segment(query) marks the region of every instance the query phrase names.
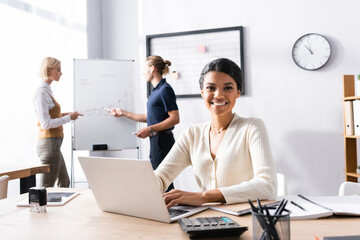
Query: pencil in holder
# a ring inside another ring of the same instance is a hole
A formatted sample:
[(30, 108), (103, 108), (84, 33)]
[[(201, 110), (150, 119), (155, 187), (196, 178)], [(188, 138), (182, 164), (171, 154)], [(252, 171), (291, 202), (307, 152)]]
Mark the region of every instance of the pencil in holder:
[(275, 213), (274, 209), (268, 209), (267, 211), (262, 213), (260, 212), (252, 212), (253, 232), (253, 240), (290, 240), (290, 211), (285, 209), (279, 214), (273, 214)]

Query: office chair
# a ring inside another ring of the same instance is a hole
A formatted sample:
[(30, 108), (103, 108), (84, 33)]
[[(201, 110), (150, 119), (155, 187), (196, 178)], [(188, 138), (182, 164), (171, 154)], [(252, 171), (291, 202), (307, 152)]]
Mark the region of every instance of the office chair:
[(350, 182), (344, 182), (340, 185), (339, 192), (339, 196), (344, 196), (353, 195), (355, 194), (360, 195), (360, 183)]
[(278, 196), (282, 196), (287, 195), (287, 187), (285, 175), (281, 173), (277, 173), (277, 185), (278, 183), (277, 194)]
[(5, 175), (4, 175), (0, 177), (0, 200), (6, 198), (7, 198), (8, 182), (9, 176)]

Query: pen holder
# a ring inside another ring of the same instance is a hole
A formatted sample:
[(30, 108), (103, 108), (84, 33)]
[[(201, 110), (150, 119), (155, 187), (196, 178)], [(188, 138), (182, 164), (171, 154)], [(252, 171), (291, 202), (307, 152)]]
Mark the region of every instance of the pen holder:
[(252, 212), (253, 232), (253, 240), (290, 240), (290, 211), (285, 209), (281, 214), (275, 215), (271, 215), (274, 211), (270, 208), (270, 215), (265, 213)]

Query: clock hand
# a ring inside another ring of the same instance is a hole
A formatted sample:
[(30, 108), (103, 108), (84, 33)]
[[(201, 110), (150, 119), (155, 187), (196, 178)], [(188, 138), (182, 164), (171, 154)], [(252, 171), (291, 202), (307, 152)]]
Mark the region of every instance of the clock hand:
[(311, 55), (312, 54), (314, 53), (312, 52), (311, 47), (309, 42), (309, 38), (308, 36), (307, 41), (309, 47), (306, 48), (310, 51)]
[(305, 44), (304, 47), (308, 50), (309, 50), (310, 53), (313, 54), (312, 50), (307, 46)]

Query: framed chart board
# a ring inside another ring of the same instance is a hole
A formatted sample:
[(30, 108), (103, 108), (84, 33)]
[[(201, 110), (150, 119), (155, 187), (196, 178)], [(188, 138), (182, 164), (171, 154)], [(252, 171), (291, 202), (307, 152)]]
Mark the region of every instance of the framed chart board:
[[(171, 85), (174, 90), (177, 97), (181, 98), (200, 97), (199, 79), (201, 71), (206, 64), (211, 61), (218, 58), (227, 58), (238, 64), (242, 70), (243, 88), (242, 96), (245, 92), (244, 89), (244, 65), (243, 42), (243, 26), (192, 31), (151, 35), (146, 36), (146, 56), (159, 55), (165, 60), (171, 61), (170, 74), (167, 78), (167, 82)], [(148, 97), (151, 92), (151, 85), (149, 82), (148, 89)]]
[(137, 139), (132, 133), (136, 131), (136, 122), (126, 118), (117, 118), (108, 113), (107, 109), (122, 108), (133, 112), (134, 90), (133, 83), (135, 62), (131, 60), (88, 59), (74, 59), (74, 108), (85, 115), (74, 122), (73, 139), (73, 150), (94, 150), (94, 145), (102, 145), (106, 144), (108, 150), (134, 149), (137, 148)]

